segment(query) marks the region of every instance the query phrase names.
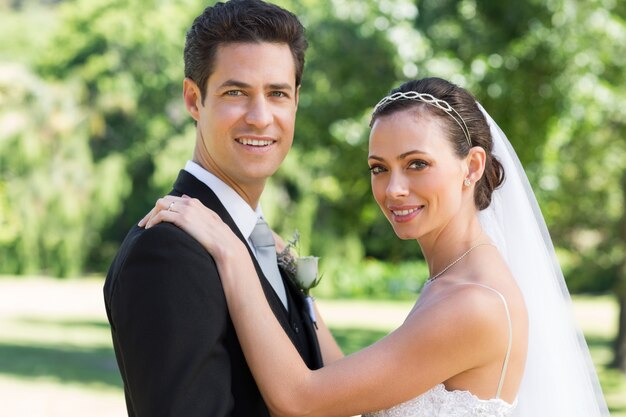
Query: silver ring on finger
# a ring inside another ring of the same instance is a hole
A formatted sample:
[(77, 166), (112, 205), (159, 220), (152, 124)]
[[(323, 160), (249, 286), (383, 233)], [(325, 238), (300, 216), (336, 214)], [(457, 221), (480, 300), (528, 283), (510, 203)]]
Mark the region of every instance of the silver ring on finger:
[(174, 207), (175, 202), (171, 202), (168, 207), (167, 210), (168, 211), (172, 211), (173, 205)]

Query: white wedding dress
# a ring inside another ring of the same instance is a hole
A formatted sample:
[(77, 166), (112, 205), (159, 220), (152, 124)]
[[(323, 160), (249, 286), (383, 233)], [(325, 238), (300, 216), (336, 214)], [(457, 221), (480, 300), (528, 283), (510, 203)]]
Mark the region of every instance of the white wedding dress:
[(413, 399), (393, 407), (389, 409), (363, 415), (363, 417), (507, 417), (511, 416), (515, 408), (515, 404), (510, 404), (500, 399), (481, 400), (471, 393), (467, 391), (448, 391), (442, 383), (419, 396)]

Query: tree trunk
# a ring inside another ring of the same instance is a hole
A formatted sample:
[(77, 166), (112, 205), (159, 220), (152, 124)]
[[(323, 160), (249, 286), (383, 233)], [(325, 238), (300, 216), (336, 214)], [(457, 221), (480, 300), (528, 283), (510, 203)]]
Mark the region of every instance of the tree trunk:
[[(626, 374), (626, 256), (622, 261), (622, 265), (619, 269), (619, 274), (616, 288), (616, 292), (619, 308), (618, 333), (614, 345), (614, 357), (612, 366), (619, 369)], [(626, 207), (623, 210), (623, 216), (620, 227), (619, 240), (622, 246), (626, 251)], [(624, 205), (626, 205), (626, 170), (622, 176), (622, 195), (625, 201)]]
[(619, 311), (618, 334), (614, 344), (614, 357), (612, 366), (621, 370), (621, 371), (626, 373), (626, 298), (623, 293), (618, 295)]

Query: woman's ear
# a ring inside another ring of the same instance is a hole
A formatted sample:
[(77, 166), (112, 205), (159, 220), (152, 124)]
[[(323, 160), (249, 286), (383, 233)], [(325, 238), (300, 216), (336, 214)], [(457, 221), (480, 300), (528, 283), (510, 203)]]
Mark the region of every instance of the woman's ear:
[(466, 177), (466, 185), (468, 179), (471, 184), (477, 183), (482, 177), (485, 169), (486, 159), (486, 152), (482, 147), (476, 146), (471, 148), (466, 159), (468, 171)]
[(202, 97), (198, 86), (193, 80), (189, 78), (185, 78), (183, 82), (183, 96), (186, 108), (188, 112), (196, 122), (199, 120), (199, 107), (201, 104)]

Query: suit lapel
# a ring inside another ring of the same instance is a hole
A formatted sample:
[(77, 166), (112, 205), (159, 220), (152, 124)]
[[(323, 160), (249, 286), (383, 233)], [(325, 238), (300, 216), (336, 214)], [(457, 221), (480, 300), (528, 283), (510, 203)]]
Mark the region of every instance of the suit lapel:
[(265, 295), (274, 314), (281, 325), (294, 344), (298, 346), (288, 319), (285, 308), (268, 281), (265, 277), (260, 267), (246, 240), (243, 236), (232, 218), (213, 191), (203, 183), (186, 171), (181, 170), (170, 195), (180, 196), (184, 194), (188, 195), (199, 200), (206, 206), (218, 214), (224, 222), (228, 225), (241, 241), (245, 243), (257, 273)]

